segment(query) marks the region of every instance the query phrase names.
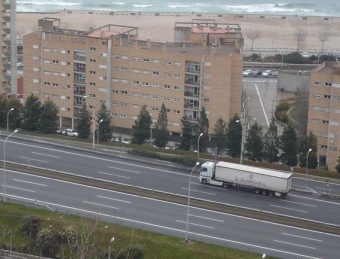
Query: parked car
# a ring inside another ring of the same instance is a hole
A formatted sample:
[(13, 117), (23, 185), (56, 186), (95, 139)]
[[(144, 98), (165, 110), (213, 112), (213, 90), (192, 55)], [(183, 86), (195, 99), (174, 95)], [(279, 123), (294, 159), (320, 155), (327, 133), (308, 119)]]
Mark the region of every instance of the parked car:
[(253, 77), (254, 76), (262, 75), (262, 71), (260, 70), (254, 70), (252, 73)]
[(307, 52), (303, 52), (302, 55), (304, 58), (309, 58), (309, 54)]
[(71, 129), (67, 128), (63, 130), (62, 133), (62, 134), (66, 134), (67, 136), (78, 137), (79, 133), (77, 132), (73, 129)]
[(278, 75), (278, 71), (276, 70), (277, 71), (272, 71), (272, 76), (277, 77)]
[(252, 72), (254, 71), (250, 70), (245, 70), (244, 72), (243, 70), (243, 75), (252, 75)]
[(120, 143), (126, 144), (130, 144), (130, 143), (127, 139), (120, 137), (117, 138), (113, 141)]
[(59, 129), (56, 130), (56, 134), (62, 134), (63, 130), (59, 128)]
[(272, 75), (272, 71), (270, 70), (264, 70), (266, 71), (262, 72), (262, 75), (266, 77)]

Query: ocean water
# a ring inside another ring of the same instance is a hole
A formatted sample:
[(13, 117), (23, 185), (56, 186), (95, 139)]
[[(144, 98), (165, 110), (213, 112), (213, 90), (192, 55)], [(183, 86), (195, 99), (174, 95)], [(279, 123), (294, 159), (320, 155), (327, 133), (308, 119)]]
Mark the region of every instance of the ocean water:
[(150, 12), (183, 12), (233, 14), (262, 14), (285, 15), (314, 16), (331, 16), (340, 17), (340, 0), (286, 0), (288, 1), (265, 0), (175, 0), (93, 0), (17, 0), (17, 12), (43, 12), (58, 11), (63, 9), (92, 10), (119, 11)]

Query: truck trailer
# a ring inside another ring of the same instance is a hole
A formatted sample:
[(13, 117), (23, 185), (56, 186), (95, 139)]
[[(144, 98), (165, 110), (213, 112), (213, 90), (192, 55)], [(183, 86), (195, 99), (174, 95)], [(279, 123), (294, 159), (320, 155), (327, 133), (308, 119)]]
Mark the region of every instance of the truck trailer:
[(199, 179), (202, 184), (209, 184), (219, 186), (226, 188), (235, 187), (245, 187), (254, 189), (255, 193), (265, 195), (286, 197), (291, 189), (292, 179), (292, 175), (291, 173), (256, 167), (226, 162), (205, 162), (201, 167), (200, 175)]

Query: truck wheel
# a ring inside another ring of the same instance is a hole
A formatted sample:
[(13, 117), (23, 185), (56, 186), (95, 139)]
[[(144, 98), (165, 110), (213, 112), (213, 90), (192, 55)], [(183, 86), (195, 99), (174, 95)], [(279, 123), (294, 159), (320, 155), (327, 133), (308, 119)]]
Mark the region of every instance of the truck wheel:
[(259, 189), (255, 189), (255, 193), (258, 194), (260, 194), (260, 190)]
[(229, 184), (227, 183), (223, 183), (223, 187), (225, 188), (229, 188)]
[(206, 179), (202, 179), (202, 184), (207, 184), (207, 180)]
[(270, 191), (269, 194), (269, 196), (273, 197), (274, 196), (274, 192)]
[(262, 192), (262, 195), (266, 195), (267, 193), (267, 191), (266, 190), (262, 190), (261, 194)]

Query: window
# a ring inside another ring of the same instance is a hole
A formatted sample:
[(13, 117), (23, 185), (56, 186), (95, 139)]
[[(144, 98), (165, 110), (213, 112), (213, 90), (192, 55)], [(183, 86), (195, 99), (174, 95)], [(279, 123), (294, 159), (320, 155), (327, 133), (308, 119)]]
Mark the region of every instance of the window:
[(113, 54), (112, 57), (114, 59), (119, 59), (119, 55), (117, 55)]
[(167, 65), (171, 65), (171, 61), (166, 60), (163, 62)]
[(180, 110), (174, 110), (174, 113), (179, 114), (180, 114)]
[(159, 60), (157, 59), (153, 59), (153, 63), (159, 63)]
[(321, 145), (321, 149), (327, 149), (327, 145)]
[(52, 60), (53, 64), (58, 64), (60, 62), (57, 60), (53, 60), (53, 62)]
[(149, 62), (150, 61), (149, 58), (144, 58), (143, 61), (145, 62)]
[(164, 89), (170, 89), (170, 85), (164, 85)]
[(164, 73), (164, 76), (167, 77), (171, 77), (171, 74), (167, 73)]
[(43, 48), (43, 51), (46, 52), (50, 52), (50, 49), (48, 48)]
[(127, 106), (127, 103), (122, 102), (121, 101), (120, 106)]
[(180, 90), (180, 86), (174, 86), (174, 90)]
[(107, 53), (100, 53), (100, 57), (107, 57)]
[(327, 120), (323, 120), (322, 123), (325, 124), (329, 124), (329, 121)]
[(181, 63), (179, 62), (175, 62), (175, 66), (181, 66)]
[(89, 51), (96, 51), (96, 49), (97, 48), (93, 47), (88, 48), (91, 50)]
[(90, 59), (90, 63), (96, 63), (96, 60), (94, 59)]
[(132, 95), (135, 96), (139, 96), (140, 94), (136, 92), (132, 92)]
[(155, 83), (152, 83), (152, 87), (159, 87), (159, 84)]
[(91, 76), (92, 75), (95, 75), (96, 73), (96, 71), (90, 71)]
[(53, 87), (58, 87), (59, 86), (58, 83), (53, 83)]
[(33, 49), (39, 49), (39, 45), (33, 45)]
[(90, 82), (90, 86), (96, 86), (96, 83), (92, 82)]
[(149, 86), (149, 83), (147, 82), (142, 82), (142, 85), (145, 86)]
[(158, 71), (153, 71), (152, 73), (153, 75), (157, 75), (158, 77), (159, 73)]
[(325, 82), (325, 86), (332, 86), (332, 83), (330, 82)]
[(121, 91), (122, 96), (123, 95), (127, 95), (127, 91)]
[(204, 102), (209, 102), (209, 98), (204, 98)]
[(154, 111), (158, 111), (160, 109), (157, 107), (153, 107), (152, 110)]
[(112, 90), (112, 93), (117, 94), (120, 92), (117, 90)]
[(315, 81), (312, 83), (315, 85), (319, 85), (317, 86), (321, 85), (321, 82)]
[(330, 99), (330, 95), (324, 95), (325, 100), (326, 99)]
[(121, 114), (120, 117), (123, 118), (127, 118), (127, 115), (125, 114)]
[(118, 113), (112, 113), (113, 118), (114, 117), (118, 117)]
[(140, 82), (138, 80), (134, 80), (133, 79), (132, 84), (137, 85), (139, 85)]
[(181, 78), (181, 75), (179, 74), (175, 74), (174, 77), (177, 78)]
[(114, 106), (118, 106), (119, 104), (119, 103), (114, 101), (110, 103), (112, 104), (110, 105)]
[(129, 69), (126, 67), (122, 67), (121, 70), (123, 71), (127, 71)]
[(123, 55), (121, 58), (124, 60), (128, 60), (128, 56)]
[(124, 84), (128, 83), (128, 80), (123, 79), (122, 78), (121, 83), (125, 83)]
[(141, 58), (137, 57), (133, 57), (135, 58), (132, 60), (137, 61), (141, 61)]
[(321, 98), (321, 95), (317, 94), (312, 95), (315, 97), (313, 98)]
[(50, 84), (50, 82), (44, 82), (45, 87), (46, 86), (49, 86)]
[(142, 97), (144, 98), (148, 98), (148, 94), (142, 93)]
[(166, 101), (170, 101), (170, 97), (163, 97), (163, 100)]
[(179, 98), (174, 98), (173, 101), (175, 102), (179, 102)]
[(96, 97), (96, 95), (94, 94), (90, 94), (88, 95), (92, 98)]
[(158, 99), (160, 97), (158, 95), (154, 95), (153, 94), (152, 99)]
[(132, 107), (138, 109), (141, 107), (137, 104), (132, 104)]
[(141, 71), (142, 70), (134, 69), (133, 68), (133, 72), (136, 73), (140, 73)]
[(119, 67), (118, 66), (114, 66), (113, 65), (112, 70), (119, 70)]

